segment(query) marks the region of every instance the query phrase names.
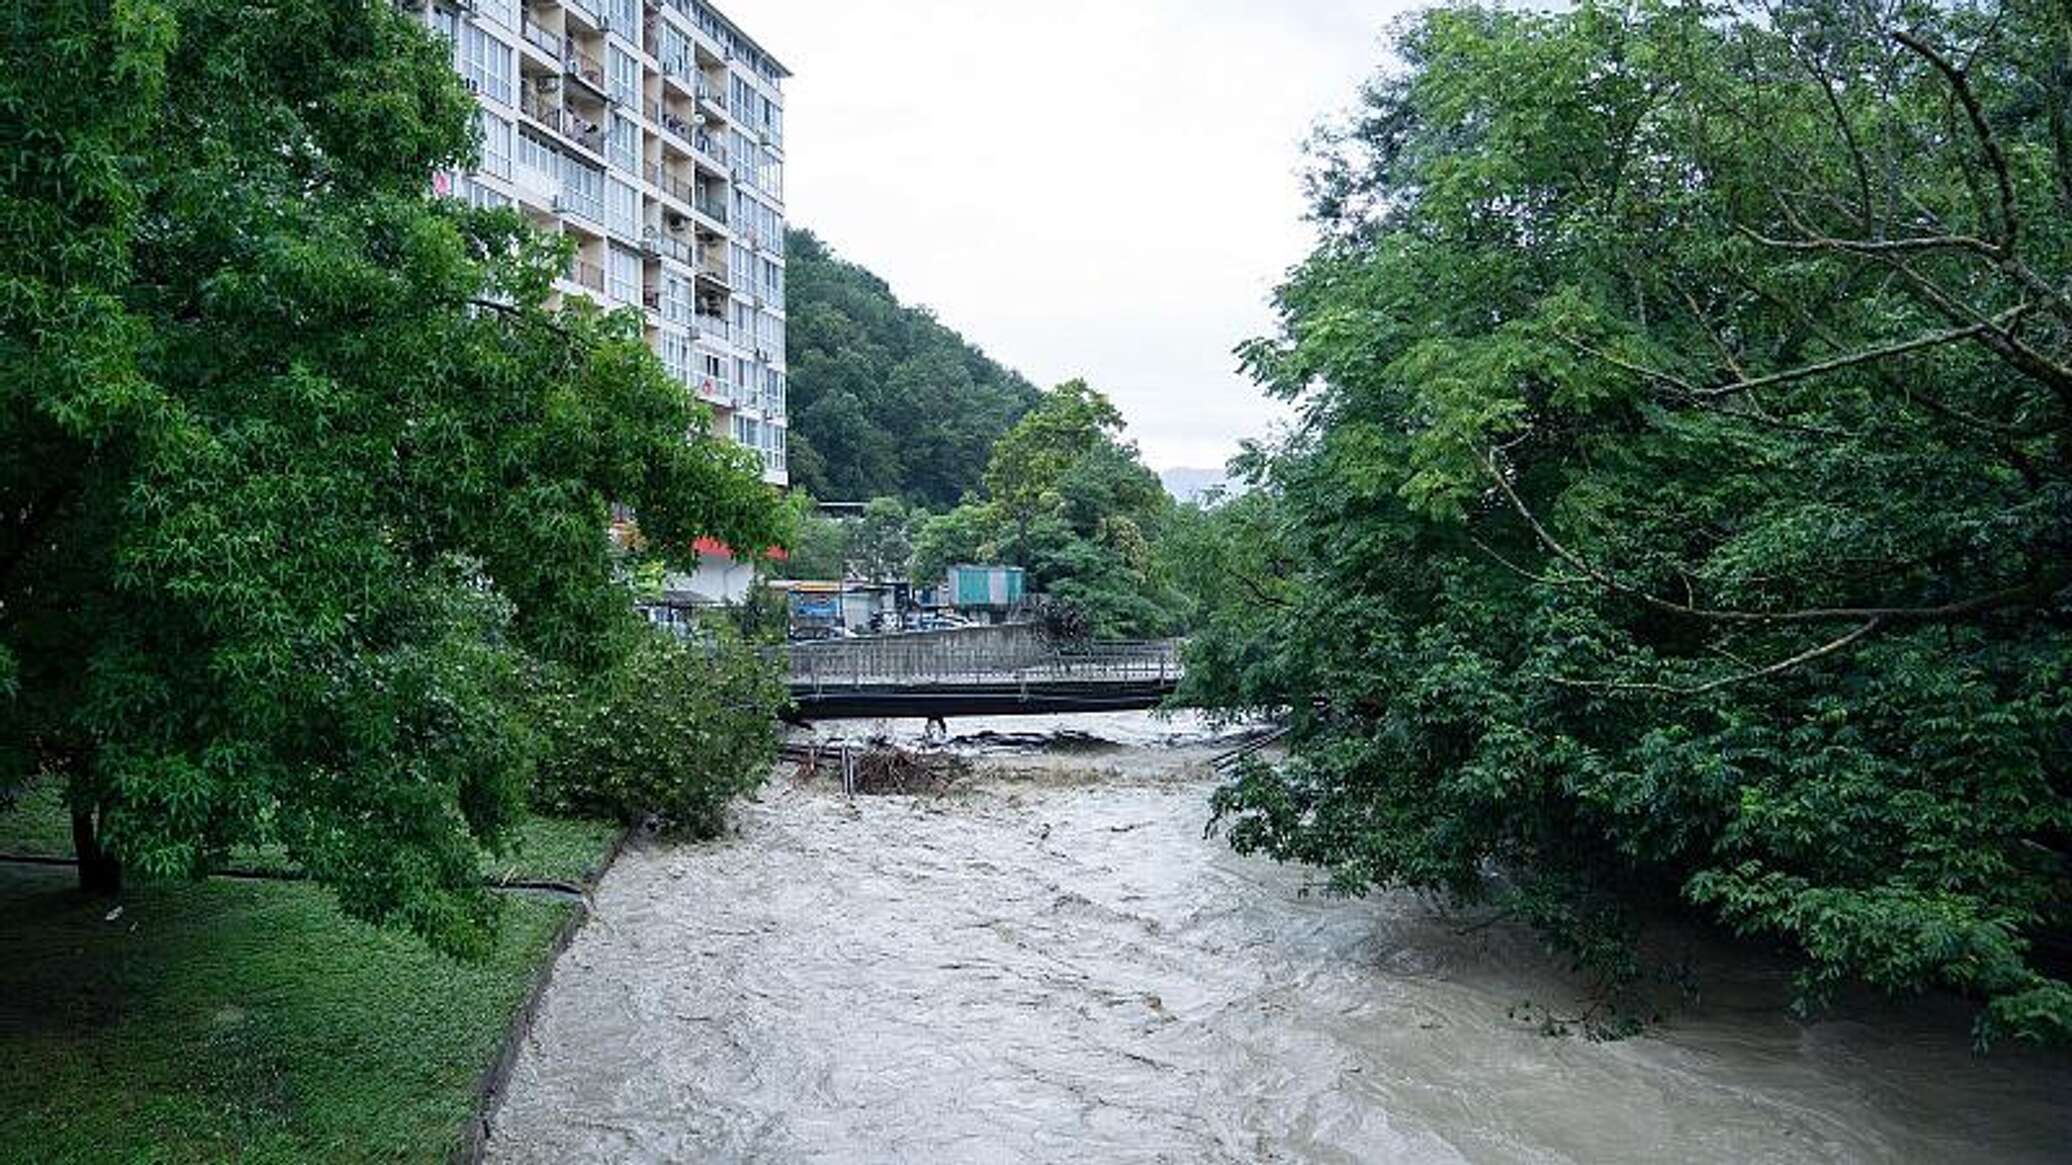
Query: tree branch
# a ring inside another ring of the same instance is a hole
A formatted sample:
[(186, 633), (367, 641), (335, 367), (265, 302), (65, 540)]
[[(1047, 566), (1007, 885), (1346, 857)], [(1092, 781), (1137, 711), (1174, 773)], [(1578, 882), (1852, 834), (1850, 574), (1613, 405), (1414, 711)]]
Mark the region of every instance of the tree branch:
[(1842, 652), (1878, 632), (1886, 624), (1883, 618), (1873, 618), (1840, 637), (1773, 664), (1698, 685), (1683, 686), (1648, 683), (1579, 680), (1562, 677), (1548, 677), (1549, 681), (1559, 686), (1621, 692), (1647, 692), (1689, 697), (1784, 674), (1810, 663)]
[(2008, 164), (1999, 143), (1969, 82), (1967, 70), (1958, 67), (1921, 39), (1906, 31), (1892, 33), (1896, 41), (1921, 57), (1945, 78), (1968, 118), (1997, 183), (2001, 208), (2002, 228), (1998, 246), (2003, 254), (2012, 255), (2017, 247), (2019, 231), (2015, 189)]
[(1883, 606), (1879, 607), (1816, 608), (1779, 612), (1704, 608), (1667, 599), (1617, 580), (1556, 540), (1522, 499), (1491, 455), (1471, 446), (1471, 451), (1536, 538), (1562, 561), (1606, 589), (1669, 613), (1705, 621), (1765, 626), (1847, 621), (1901, 622), (1923, 624), (1958, 622), (2007, 608), (2042, 603), (2072, 585), (2072, 563), (2065, 563), (2044, 571), (2027, 582), (1952, 603), (1926, 607)]

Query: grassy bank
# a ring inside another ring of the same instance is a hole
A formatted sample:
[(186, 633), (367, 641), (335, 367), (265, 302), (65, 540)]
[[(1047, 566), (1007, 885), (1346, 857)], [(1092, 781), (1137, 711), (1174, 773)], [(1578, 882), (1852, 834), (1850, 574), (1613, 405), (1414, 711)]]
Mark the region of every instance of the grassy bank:
[[(0, 1161), (39, 1162), (440, 1162), (458, 1145), (474, 1103), (476, 1084), (574, 904), (554, 897), (507, 894), (502, 940), (489, 960), (465, 965), (432, 953), (415, 939), (345, 920), (324, 890), (304, 883), (229, 881), (133, 886), (113, 905), (77, 894), (69, 869), (0, 866)], [(530, 823), (516, 855), (485, 863), (485, 875), (500, 880), (584, 881), (601, 863), (616, 831), (603, 824), (542, 819)], [(43, 788), (0, 816), (0, 852), (70, 856), (69, 826), (56, 791)], [(240, 866), (285, 868), (280, 854), (239, 854)]]

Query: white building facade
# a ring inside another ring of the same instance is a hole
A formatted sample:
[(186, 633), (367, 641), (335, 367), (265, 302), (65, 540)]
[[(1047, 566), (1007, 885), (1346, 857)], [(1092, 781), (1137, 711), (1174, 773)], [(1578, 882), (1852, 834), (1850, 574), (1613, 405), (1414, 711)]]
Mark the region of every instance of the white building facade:
[(558, 290), (643, 314), (647, 339), (673, 378), (713, 409), (716, 433), (758, 453), (767, 483), (787, 484), (784, 282), (784, 141), (782, 83), (790, 73), (711, 5), (690, 0), (403, 0), (453, 42), (456, 70), (476, 97), (483, 146), (478, 170), (440, 178), (446, 192), (477, 205), (516, 206), (543, 230), (572, 237), (576, 252)]

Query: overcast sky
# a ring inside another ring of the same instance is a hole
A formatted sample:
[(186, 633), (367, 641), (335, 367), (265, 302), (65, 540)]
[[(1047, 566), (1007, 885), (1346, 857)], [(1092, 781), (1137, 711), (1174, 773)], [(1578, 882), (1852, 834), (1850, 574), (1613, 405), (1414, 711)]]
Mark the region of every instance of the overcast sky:
[(1299, 182), (1301, 144), (1320, 116), (1346, 108), (1381, 58), (1381, 34), (1408, 0), (1046, 0), (720, 0), (723, 9), (796, 74), (787, 84), (787, 210), (792, 222), (819, 232), (839, 253), (883, 275), (905, 302), (924, 304), (974, 343), (1044, 386), (1081, 374), (1119, 403), (1153, 468), (1221, 466), (1241, 438), (1264, 433), (1280, 414), (1235, 369), (1232, 347), (1271, 328), (1268, 292), (1309, 249)]

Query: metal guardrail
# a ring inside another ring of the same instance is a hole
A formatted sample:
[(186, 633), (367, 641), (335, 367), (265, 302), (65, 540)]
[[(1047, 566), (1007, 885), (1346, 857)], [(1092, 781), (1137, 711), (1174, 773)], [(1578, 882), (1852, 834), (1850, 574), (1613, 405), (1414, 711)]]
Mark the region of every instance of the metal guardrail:
[(1182, 671), (1178, 641), (1122, 641), (1053, 646), (1034, 639), (1025, 644), (947, 641), (934, 636), (896, 636), (792, 645), (787, 649), (791, 685), (812, 690), (990, 684), (1071, 683), (1162, 684), (1177, 681)]

